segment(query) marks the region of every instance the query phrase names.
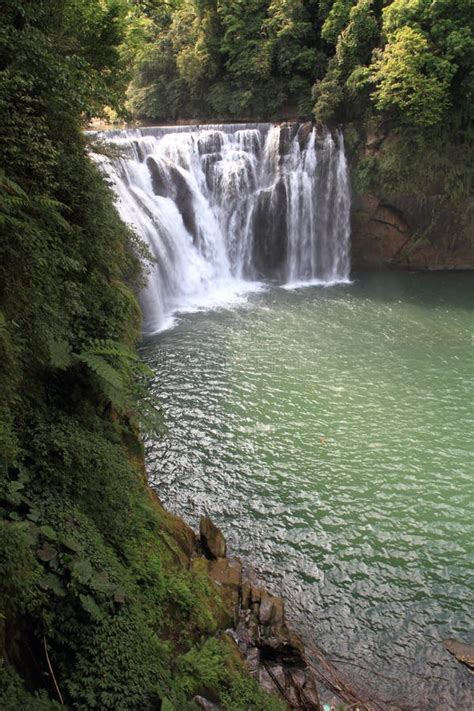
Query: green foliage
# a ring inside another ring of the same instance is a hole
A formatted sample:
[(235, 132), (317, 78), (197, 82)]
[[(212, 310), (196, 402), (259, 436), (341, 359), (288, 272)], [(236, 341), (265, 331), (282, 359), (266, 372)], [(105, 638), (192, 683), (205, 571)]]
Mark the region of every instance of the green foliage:
[(312, 112), (318, 122), (363, 122), (388, 123), (395, 130), (415, 130), (421, 136), (442, 125), (445, 134), (457, 132), (458, 141), (471, 142), (472, 136), (474, 41), (469, 0), (395, 0), (389, 3), (373, 0), (247, 0), (231, 4), (219, 0), (176, 0), (171, 4), (160, 2), (139, 4), (126, 50), (134, 66), (129, 105), (137, 117), (162, 120), (191, 117), (258, 118), (284, 118), (287, 114), (307, 116)]
[(354, 0), (334, 0), (327, 16), (321, 29), (321, 37), (327, 42), (335, 46), (336, 45), (340, 34), (348, 22), (351, 6), (354, 4)]
[[(287, 706), (279, 699), (266, 695), (255, 681), (251, 682), (242, 675), (243, 665), (233, 649), (234, 642), (225, 636), (221, 639), (210, 639), (203, 644), (192, 648), (178, 660), (179, 683), (188, 695), (193, 695), (201, 689), (212, 690), (223, 686), (222, 699), (227, 709), (234, 711), (246, 711), (250, 709), (257, 709), (261, 711), (283, 711)], [(229, 666), (232, 670), (229, 674)]]
[[(310, 110), (310, 88), (318, 67), (319, 55), (315, 55), (312, 45), (316, 40), (314, 24), (315, 11), (314, 4), (305, 0), (250, 0), (234, 4), (220, 1), (200, 2), (196, 0), (181, 0), (170, 6), (162, 4), (159, 12), (146, 11), (146, 20), (139, 12), (134, 19), (135, 31), (131, 33), (135, 59), (134, 77), (129, 92), (129, 108), (138, 116), (157, 119), (215, 115), (224, 117), (239, 116), (273, 116), (284, 106), (291, 105), (308, 114)], [(137, 48), (136, 40), (138, 34), (142, 41)]]
[(357, 123), (359, 127), (388, 137), (378, 151), (360, 155), (354, 176), (357, 190), (370, 190), (382, 196), (397, 193), (416, 194), (419, 199), (436, 195), (436, 202), (441, 208), (449, 202), (455, 211), (472, 189), (472, 116), (474, 77), (474, 41), (470, 1), (395, 0), (389, 3), (381, 3), (374, 0), (328, 1), (321, 4), (323, 23), (320, 36), (327, 42), (329, 59), (325, 73), (313, 85), (314, 117), (321, 122), (339, 121)]
[[(450, 204), (458, 205), (470, 198), (473, 179), (473, 171), (471, 153), (461, 144), (443, 134), (440, 130), (433, 129), (430, 133), (422, 133), (404, 130), (399, 133), (394, 133), (384, 143), (383, 151), (376, 155), (370, 153), (358, 161), (354, 175), (356, 189), (361, 192), (376, 192), (382, 199), (389, 200), (394, 193), (414, 195), (422, 204), (424, 199), (431, 196), (436, 198), (440, 207)], [(414, 156), (423, 156), (423, 160), (413, 160)], [(449, 154), (450, 161), (445, 160)]]
[[(135, 290), (144, 281), (139, 261), (148, 254), (135, 235), (117, 218), (112, 193), (87, 155), (91, 143), (80, 131), (88, 117), (105, 113), (107, 106), (122, 114), (123, 90), (133, 68), (129, 104), (138, 115), (164, 119), (187, 115), (273, 116), (286, 109), (309, 114), (312, 84), (318, 121), (346, 118), (389, 120), (394, 128), (380, 158), (368, 157), (359, 164), (358, 180), (387, 194), (396, 187), (424, 192), (427, 182), (446, 200), (463, 198), (468, 192), (472, 38), (466, 19), (467, 2), (396, 0), (382, 11), (380, 1), (244, 0), (236, 4), (213, 0), (139, 0), (53, 0), (49, 1), (5, 0), (0, 7), (0, 119), (3, 139), (0, 151), (0, 559), (0, 707), (54, 709), (60, 706), (47, 659), (51, 662), (67, 707), (89, 709), (188, 708), (193, 694), (204, 688), (231, 711), (283, 709), (280, 702), (265, 695), (248, 676), (229, 640), (215, 638), (222, 601), (202, 570), (190, 567), (173, 534), (177, 525), (146, 492), (139, 430), (150, 427), (163, 431), (162, 414), (146, 388), (147, 371), (134, 351), (141, 321)], [(461, 138), (448, 140), (441, 128), (446, 123)]]
[(419, 32), (409, 27), (405, 27), (396, 31), (390, 42), (373, 64), (372, 75), (376, 84), (374, 99), (376, 107), (381, 111), (392, 111), (402, 122), (413, 126), (428, 127), (439, 124), (449, 105), (449, 87), (455, 68), (446, 60), (432, 55), (427, 39)]
[[(144, 426), (162, 429), (162, 414), (145, 386), (149, 373), (135, 352), (141, 317), (135, 293), (143, 279), (139, 260), (149, 256), (137, 238), (118, 218), (111, 193), (86, 153), (91, 144), (80, 131), (84, 117), (101, 113), (104, 105), (117, 106), (125, 78), (126, 48), (120, 45), (125, 36), (144, 37), (159, 14), (149, 5), (151, 15), (126, 34), (123, 22), (129, 9), (126, 0), (53, 0), (49, 2), (6, 0), (0, 7), (0, 118), (4, 138), (0, 151), (0, 501), (0, 708), (5, 709), (117, 709), (188, 708), (189, 692), (201, 682), (204, 674), (192, 651), (203, 646), (202, 636), (216, 634), (220, 597), (203, 573), (189, 570), (186, 557), (172, 535), (177, 524), (148, 494), (143, 467), (143, 448), (138, 433)], [(204, 658), (207, 666), (220, 672), (206, 677), (220, 698), (237, 679), (245, 690), (247, 674), (241, 668), (237, 673), (220, 649), (211, 644)], [(194, 42), (199, 43), (199, 24), (189, 2), (180, 21)], [(197, 82), (199, 70), (185, 45), (173, 47), (187, 75), (194, 68)]]
[(312, 90), (312, 97), (315, 102), (313, 110), (316, 120), (327, 124), (335, 115), (343, 99), (343, 91), (341, 86), (340, 71), (336, 60), (334, 57), (329, 64), (328, 70), (324, 78), (315, 83)]

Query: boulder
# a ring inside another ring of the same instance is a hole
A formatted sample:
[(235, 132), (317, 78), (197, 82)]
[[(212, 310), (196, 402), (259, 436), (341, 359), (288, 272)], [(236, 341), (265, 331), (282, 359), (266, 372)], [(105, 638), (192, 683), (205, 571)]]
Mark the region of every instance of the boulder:
[(316, 685), (314, 681), (310, 679), (307, 682), (302, 692), (303, 697), (305, 702), (305, 708), (309, 710), (321, 711), (321, 705), (318, 692)]
[(262, 625), (269, 625), (272, 619), (273, 615), (273, 601), (272, 596), (265, 592), (261, 599), (258, 614), (259, 620)]
[(263, 589), (260, 593), (260, 604), (258, 614), (259, 622), (263, 625), (281, 625), (284, 620), (284, 604), (282, 599), (272, 595)]
[(263, 629), (261, 638), (259, 641), (259, 645), (262, 650), (262, 655), (268, 659), (279, 659), (283, 664), (293, 666), (302, 664), (304, 657), (304, 646), (299, 636), (288, 630), (283, 626), (274, 627), (268, 626)]
[(305, 686), (306, 682), (306, 675), (304, 669), (295, 667), (289, 670), (289, 676), (290, 674), (292, 684), (296, 687), (301, 689)]
[(200, 538), (203, 551), (207, 558), (211, 560), (221, 558), (225, 558), (226, 554), (226, 541), (220, 529), (206, 516), (202, 516), (200, 520)]
[(240, 561), (236, 558), (220, 558), (212, 561), (209, 564), (209, 576), (217, 583), (232, 588), (238, 596), (240, 592), (241, 573), (242, 565)]
[(242, 583), (241, 590), (241, 607), (244, 609), (248, 609), (250, 605), (251, 599), (251, 586), (250, 581), (246, 580)]
[(260, 658), (260, 651), (257, 647), (253, 647), (248, 651), (247, 658), (247, 664), (249, 668), (251, 676), (257, 676), (259, 672)]
[(250, 601), (252, 604), (256, 603), (260, 603), (262, 596), (262, 594), (267, 594), (265, 590), (256, 586), (251, 586), (250, 591)]
[(457, 660), (466, 665), (469, 669), (474, 670), (474, 646), (457, 640), (453, 638), (450, 638), (443, 641), (446, 648)]
[(283, 623), (285, 618), (284, 603), (283, 599), (279, 597), (273, 597), (273, 604), (272, 623), (275, 625), (279, 625)]
[(219, 558), (208, 563), (208, 572), (209, 576), (220, 589), (221, 598), (229, 624), (234, 625), (237, 617), (240, 599), (241, 571), (242, 566), (238, 559)]

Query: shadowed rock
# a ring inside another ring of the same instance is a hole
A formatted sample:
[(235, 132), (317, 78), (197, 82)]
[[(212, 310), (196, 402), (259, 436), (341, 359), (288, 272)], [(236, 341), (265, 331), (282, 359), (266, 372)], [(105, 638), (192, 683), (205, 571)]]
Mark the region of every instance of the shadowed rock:
[(253, 247), (253, 262), (258, 277), (282, 278), (287, 255), (287, 194), (284, 182), (280, 179), (274, 188), (262, 191), (259, 196), (253, 215), (254, 242)]
[(206, 133), (198, 139), (198, 151), (200, 155), (211, 153), (217, 153), (221, 151), (223, 144), (223, 137), (221, 133), (216, 131), (217, 132), (210, 132)]
[(173, 191), (170, 179), (167, 171), (161, 162), (157, 162), (154, 158), (148, 156), (146, 162), (150, 175), (154, 194), (164, 197), (173, 197)]
[(300, 125), (298, 131), (298, 139), (301, 151), (305, 150), (308, 140), (313, 128), (311, 120)]
[(175, 203), (182, 217), (185, 228), (192, 235), (194, 244), (198, 244), (200, 237), (196, 218), (192, 193), (184, 177), (178, 169), (174, 166), (165, 165), (160, 161), (156, 161), (153, 157), (148, 157), (146, 163), (149, 170), (152, 182), (153, 194), (172, 199)]
[(298, 131), (298, 124), (296, 123), (283, 124), (280, 129), (279, 142), (279, 152), (280, 156), (286, 155), (290, 152), (292, 143)]
[(202, 547), (206, 557), (211, 560), (226, 557), (226, 541), (221, 531), (208, 517), (202, 516), (200, 520), (200, 538)]

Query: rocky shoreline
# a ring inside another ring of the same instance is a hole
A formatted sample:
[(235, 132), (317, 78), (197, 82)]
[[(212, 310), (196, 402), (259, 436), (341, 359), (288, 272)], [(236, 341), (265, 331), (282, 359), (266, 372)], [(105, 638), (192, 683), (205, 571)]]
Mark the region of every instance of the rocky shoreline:
[[(173, 536), (186, 557), (189, 569), (206, 573), (221, 598), (222, 610), (219, 634), (224, 634), (234, 642), (236, 654), (247, 664), (250, 673), (266, 691), (283, 699), (289, 708), (304, 711), (324, 711), (335, 708), (336, 704), (338, 709), (348, 708), (369, 711), (376, 707), (360, 700), (348, 686), (339, 678), (335, 669), (324, 659), (324, 655), (311, 650), (311, 659), (301, 637), (287, 623), (284, 599), (272, 594), (258, 582), (256, 573), (236, 556), (228, 556), (225, 538), (219, 528), (206, 516), (201, 517), (198, 537), (190, 526), (179, 517), (171, 515), (174, 520)], [(197, 695), (193, 700), (198, 706), (206, 711), (222, 711), (218, 700)], [(320, 695), (321, 683), (329, 701), (322, 702)]]
[[(349, 711), (377, 711), (385, 707), (373, 700), (364, 700), (339, 676), (337, 671), (317, 648), (307, 649), (301, 637), (292, 628), (286, 619), (284, 599), (270, 592), (258, 582), (256, 572), (237, 557), (227, 555), (227, 545), (222, 531), (206, 516), (201, 516), (198, 536), (181, 518), (175, 517), (179, 524), (181, 543), (185, 540), (190, 570), (204, 569), (218, 591), (223, 603), (224, 612), (220, 633), (233, 640), (238, 655), (247, 664), (250, 673), (267, 692), (281, 698), (290, 709), (301, 711)], [(474, 671), (474, 647), (454, 639), (444, 640), (445, 647), (460, 662)], [(218, 700), (197, 696), (192, 700), (205, 711), (223, 711)], [(391, 711), (397, 711), (398, 707), (390, 705)]]
[[(210, 578), (220, 591), (231, 623), (225, 632), (234, 640), (242, 658), (246, 660), (250, 672), (268, 692), (282, 697), (291, 709), (301, 709), (309, 711), (322, 711), (322, 706), (319, 698), (316, 679), (305, 657), (305, 650), (302, 640), (287, 624), (283, 599), (273, 595), (258, 585), (254, 571), (247, 567), (237, 557), (227, 557), (226, 543), (222, 533), (209, 518), (202, 516), (200, 522), (200, 533), (191, 565), (202, 565), (203, 557)], [(217, 711), (220, 706), (199, 696), (194, 701), (204, 709)]]

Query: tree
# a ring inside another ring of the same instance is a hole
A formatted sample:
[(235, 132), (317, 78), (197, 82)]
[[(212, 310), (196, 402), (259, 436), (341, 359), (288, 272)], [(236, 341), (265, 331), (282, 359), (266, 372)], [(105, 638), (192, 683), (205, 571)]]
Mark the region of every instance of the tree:
[(376, 85), (374, 101), (378, 110), (394, 114), (396, 118), (405, 123), (420, 127), (430, 127), (439, 123), (450, 103), (449, 90), (454, 68), (447, 60), (437, 57), (431, 52), (428, 40), (419, 31), (407, 26), (396, 31), (388, 44), (372, 65), (372, 75)]

